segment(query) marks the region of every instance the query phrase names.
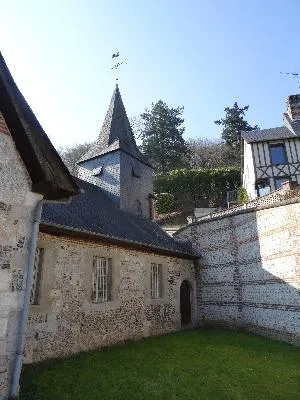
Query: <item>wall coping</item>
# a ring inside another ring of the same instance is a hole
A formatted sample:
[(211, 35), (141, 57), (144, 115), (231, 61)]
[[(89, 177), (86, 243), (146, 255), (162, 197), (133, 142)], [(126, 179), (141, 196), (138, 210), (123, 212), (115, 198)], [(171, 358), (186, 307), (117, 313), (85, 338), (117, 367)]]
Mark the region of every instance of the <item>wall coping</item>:
[(193, 222), (178, 230), (173, 236), (175, 238), (177, 234), (192, 226), (198, 225), (209, 222), (213, 221), (217, 221), (225, 218), (239, 215), (282, 206), (298, 203), (300, 202), (300, 193), (299, 189), (287, 191), (285, 189), (280, 189), (262, 198), (254, 200), (250, 202), (240, 206), (233, 207), (229, 209), (224, 210), (212, 213), (205, 216), (196, 218)]

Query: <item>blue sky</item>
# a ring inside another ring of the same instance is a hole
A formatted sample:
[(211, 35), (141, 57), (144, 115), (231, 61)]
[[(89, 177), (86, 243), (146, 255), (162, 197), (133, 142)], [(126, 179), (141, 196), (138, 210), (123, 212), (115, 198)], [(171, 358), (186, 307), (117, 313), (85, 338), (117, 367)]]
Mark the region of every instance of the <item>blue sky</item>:
[(114, 88), (116, 73), (110, 69), (112, 52), (119, 51), (124, 61), (119, 73), (119, 86), (129, 117), (139, 114), (154, 101), (162, 99), (171, 106), (183, 106), (186, 130), (185, 138), (219, 138), (221, 128), (213, 122), (224, 115), (223, 109), (236, 101), (242, 106), (251, 105), (247, 116), (250, 123), (266, 128), (281, 125), (286, 97), (300, 91), (292, 77), (280, 75), (280, 71), (300, 72), (299, 30), (300, 0), (203, 0), (101, 1), (87, 0), (83, 1), (69, 0), (33, 1), (0, 0), (0, 26), (1, 50), (16, 81), (50, 138), (56, 147), (88, 141), (97, 137)]

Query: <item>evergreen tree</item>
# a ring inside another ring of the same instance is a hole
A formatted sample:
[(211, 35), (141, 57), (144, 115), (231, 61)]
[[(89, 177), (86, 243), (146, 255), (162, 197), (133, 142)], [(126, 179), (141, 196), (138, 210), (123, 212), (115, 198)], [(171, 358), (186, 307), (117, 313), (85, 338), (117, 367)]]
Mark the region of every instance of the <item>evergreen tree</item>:
[(164, 173), (174, 169), (183, 168), (187, 166), (188, 147), (182, 136), (185, 129), (182, 125), (185, 120), (181, 118), (183, 111), (183, 107), (171, 108), (160, 99), (157, 103), (153, 104), (150, 110), (146, 109), (141, 115), (142, 123), (142, 128), (139, 135), (142, 141), (142, 151), (148, 159), (152, 162), (155, 172)]
[(224, 141), (231, 149), (234, 157), (240, 158), (241, 146), (241, 131), (250, 131), (255, 129), (259, 129), (257, 125), (253, 127), (244, 119), (245, 113), (249, 108), (248, 105), (244, 107), (240, 108), (236, 101), (232, 107), (226, 107), (224, 110), (226, 114), (225, 118), (215, 121), (216, 124), (223, 126), (222, 134), (222, 138)]

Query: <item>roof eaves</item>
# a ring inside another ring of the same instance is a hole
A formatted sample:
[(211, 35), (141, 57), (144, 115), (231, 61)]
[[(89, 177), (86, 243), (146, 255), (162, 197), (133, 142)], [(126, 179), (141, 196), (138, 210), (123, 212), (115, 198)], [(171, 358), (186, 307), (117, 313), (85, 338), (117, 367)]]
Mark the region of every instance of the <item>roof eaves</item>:
[(121, 148), (116, 148), (118, 149), (113, 149), (108, 151), (102, 152), (97, 155), (91, 156), (93, 157), (87, 158), (85, 160), (84, 155), (78, 162), (77, 160), (76, 164), (79, 165), (87, 161), (93, 160), (106, 154), (110, 154), (117, 151), (121, 151), (127, 154), (146, 165), (154, 169), (154, 168), (151, 163), (147, 161), (144, 157), (139, 157)]
[(79, 193), (79, 189), (75, 182), (50, 141), (16, 84), (0, 51), (0, 101), (1, 111), (17, 148), (28, 172), (33, 184), (33, 190), (43, 194), (45, 199), (59, 199), (63, 193), (63, 197), (75, 195)]
[(260, 130), (248, 131), (242, 131), (241, 135), (245, 142), (248, 143), (262, 142), (274, 140), (278, 140), (296, 137), (295, 133), (292, 131), (286, 126), (280, 126), (282, 127), (278, 127)]
[(140, 249), (149, 250), (154, 250), (163, 254), (167, 255), (171, 255), (182, 258), (194, 259), (198, 259), (202, 254), (194, 254), (191, 252), (178, 251), (174, 249), (169, 249), (159, 246), (152, 245), (148, 245), (144, 243), (127, 239), (123, 239), (110, 235), (105, 235), (81, 229), (45, 222), (40, 223), (40, 231), (47, 233), (58, 233), (58, 232), (70, 234), (72, 237), (72, 233), (80, 237), (87, 237), (121, 245), (133, 246)]

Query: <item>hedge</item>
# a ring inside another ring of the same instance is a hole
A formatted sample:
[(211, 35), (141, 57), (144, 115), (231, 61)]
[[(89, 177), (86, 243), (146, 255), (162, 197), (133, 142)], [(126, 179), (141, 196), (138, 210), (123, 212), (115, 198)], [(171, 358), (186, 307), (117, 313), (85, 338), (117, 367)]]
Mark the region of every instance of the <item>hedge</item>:
[(157, 214), (165, 214), (170, 212), (174, 210), (174, 197), (172, 194), (168, 193), (160, 193), (155, 195), (155, 199), (156, 209)]
[(154, 176), (154, 189), (155, 193), (169, 193), (173, 195), (178, 208), (185, 208), (181, 206), (186, 202), (190, 202), (192, 206), (199, 207), (216, 207), (226, 205), (226, 199), (227, 191), (237, 189), (241, 184), (240, 179), (241, 173), (239, 168), (232, 167), (228, 168), (208, 169), (181, 169), (170, 171), (169, 173), (162, 175), (162, 174)]

